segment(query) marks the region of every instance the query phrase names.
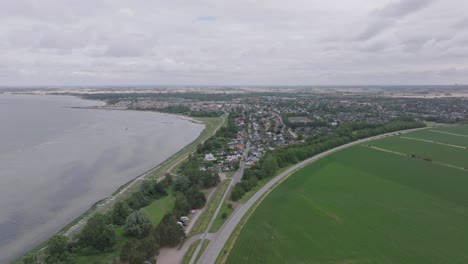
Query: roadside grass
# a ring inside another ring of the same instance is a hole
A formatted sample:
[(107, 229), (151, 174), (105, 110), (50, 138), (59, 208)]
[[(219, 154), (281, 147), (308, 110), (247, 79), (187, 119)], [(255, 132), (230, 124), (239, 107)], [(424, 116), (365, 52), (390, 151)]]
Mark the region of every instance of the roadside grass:
[[(227, 125), (227, 114), (222, 115), (224, 116), (217, 117), (192, 118), (205, 124), (205, 128), (195, 140), (149, 172), (146, 178), (155, 177), (159, 178), (165, 176), (167, 172), (171, 172), (175, 167), (179, 165), (192, 153), (196, 150), (197, 145), (203, 142), (209, 138), (221, 127)], [(77, 256), (77, 263), (106, 263), (114, 258), (118, 256), (121, 247), (125, 241), (123, 234), (117, 234), (118, 242), (116, 246), (111, 250), (98, 255), (88, 256)], [(170, 194), (169, 197), (165, 197), (159, 200), (154, 201), (148, 206), (143, 209), (149, 213), (154, 225), (157, 225), (164, 214), (165, 210), (159, 210), (158, 204), (167, 210), (174, 202), (174, 197)], [(66, 231), (83, 219), (98, 211), (101, 212), (105, 212), (109, 210), (113, 203), (109, 203), (107, 206), (96, 207), (101, 202), (98, 201), (87, 211), (68, 224), (58, 233), (62, 233)], [(126, 197), (131, 192), (136, 191), (140, 184), (134, 180), (131, 181), (123, 185), (111, 195), (116, 196), (117, 194), (119, 199)], [(29, 253), (36, 253), (40, 254), (42, 250), (47, 245), (47, 241), (45, 241), (28, 252)], [(22, 259), (27, 253), (16, 259), (12, 264), (23, 264)], [(118, 194), (129, 185), (133, 185), (125, 191), (125, 193)], [(167, 200), (161, 201), (166, 198)]]
[[(212, 233), (213, 233), (217, 232), (224, 223), (229, 217), (234, 210), (235, 208), (235, 202), (229, 201), (226, 199), (223, 204), (209, 232)], [(226, 217), (224, 219), (222, 216), (224, 212), (226, 215)], [(228, 204), (231, 204), (232, 205), (231, 210), (228, 206)]]
[[(241, 222), (233, 233), (240, 228), (240, 233), (227, 259), (227, 263), (340, 263), (344, 262), (375, 263), (468, 263), (468, 253), (465, 247), (468, 242), (468, 193), (465, 188), (468, 184), (468, 173), (425, 161), (384, 152), (357, 145), (334, 153), (299, 170), (269, 193), (253, 212), (243, 227)], [(228, 254), (228, 242), (223, 249), (217, 262), (222, 262), (222, 256)]]
[(199, 252), (199, 253), (195, 260), (195, 262), (196, 264), (203, 253), (204, 251), (207, 247), (210, 242), (210, 240), (209, 239), (205, 239), (203, 242), (201, 249)]
[(186, 264), (190, 263), (190, 261), (195, 251), (201, 240), (202, 239), (198, 239), (191, 245), (184, 256), (183, 261), (182, 259), (182, 264)]
[(224, 193), (229, 185), (230, 181), (231, 180), (226, 180), (219, 184), (219, 185), (216, 190), (212, 197), (206, 206), (205, 210), (202, 213), (193, 227), (188, 236), (189, 237), (190, 237), (197, 234), (203, 233), (206, 229), (208, 225), (216, 210), (216, 209), (220, 202)]

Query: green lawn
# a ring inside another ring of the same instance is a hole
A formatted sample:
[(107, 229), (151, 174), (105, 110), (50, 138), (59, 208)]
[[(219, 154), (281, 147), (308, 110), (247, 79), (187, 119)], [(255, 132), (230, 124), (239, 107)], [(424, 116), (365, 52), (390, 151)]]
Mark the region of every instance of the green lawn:
[[(254, 212), (243, 228), (228, 258), (226, 263), (410, 263), (468, 263), (468, 190), (468, 172), (447, 167), (418, 159), (387, 153), (359, 145), (333, 154), (310, 165), (295, 173), (271, 192)], [(467, 151), (464, 158), (468, 158)]]
[(149, 216), (153, 224), (156, 225), (161, 221), (164, 215), (172, 210), (174, 206), (175, 201), (175, 197), (171, 194), (162, 198), (158, 200), (153, 201), (150, 205), (144, 208), (144, 209)]

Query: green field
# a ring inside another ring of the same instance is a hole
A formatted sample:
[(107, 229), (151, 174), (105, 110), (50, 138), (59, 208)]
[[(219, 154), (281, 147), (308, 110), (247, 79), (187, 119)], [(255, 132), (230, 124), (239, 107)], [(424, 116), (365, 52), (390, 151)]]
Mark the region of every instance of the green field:
[(466, 137), (445, 134), (439, 132), (445, 132), (446, 129), (440, 128), (435, 128), (433, 129), (428, 129), (416, 131), (411, 133), (407, 134), (409, 136), (427, 140), (430, 140), (442, 143), (456, 145), (464, 147), (468, 147), (468, 132)]
[[(227, 260), (228, 263), (422, 263), (468, 263), (468, 172), (421, 159), (398, 155), (370, 148), (365, 143), (340, 151), (316, 162), (295, 173), (270, 193), (257, 208), (243, 228)], [(418, 144), (408, 147), (404, 144), (393, 146), (402, 139), (393, 137), (370, 143), (394, 148), (399, 150), (424, 151), (432, 159), (440, 158), (453, 163), (451, 159), (439, 154), (446, 146), (427, 143), (430, 147), (423, 147)], [(463, 153), (463, 158), (468, 161), (468, 151), (460, 149)], [(461, 133), (467, 126), (451, 130)], [(412, 140), (407, 140), (405, 144), (411, 144)], [(452, 152), (457, 148), (450, 148)], [(416, 136), (410, 134), (404, 136)]]

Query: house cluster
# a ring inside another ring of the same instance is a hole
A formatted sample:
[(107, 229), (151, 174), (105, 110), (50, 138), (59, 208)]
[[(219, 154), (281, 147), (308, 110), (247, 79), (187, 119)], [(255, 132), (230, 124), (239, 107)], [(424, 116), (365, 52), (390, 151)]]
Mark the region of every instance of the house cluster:
[(236, 135), (236, 137), (232, 139), (227, 143), (225, 148), (214, 153), (208, 153), (204, 155), (203, 161), (205, 165), (203, 169), (207, 170), (222, 171), (233, 171), (237, 169), (243, 155), (249, 135), (246, 131), (246, 122), (247, 122), (245, 118), (236, 118), (234, 121), (239, 130)]

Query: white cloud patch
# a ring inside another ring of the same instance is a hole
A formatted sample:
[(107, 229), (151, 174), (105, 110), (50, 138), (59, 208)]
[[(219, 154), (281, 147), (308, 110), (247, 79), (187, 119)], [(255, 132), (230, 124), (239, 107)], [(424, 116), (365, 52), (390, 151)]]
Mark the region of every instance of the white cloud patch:
[(436, 84), (467, 83), (468, 77), (465, 59), (468, 55), (468, 34), (465, 29), (468, 2), (461, 0), (364, 0), (330, 1), (313, 0), (267, 1), (239, 0), (161, 1), (101, 0), (2, 0), (0, 6), (0, 85), (87, 84), (299, 84), (341, 84), (432, 83)]

